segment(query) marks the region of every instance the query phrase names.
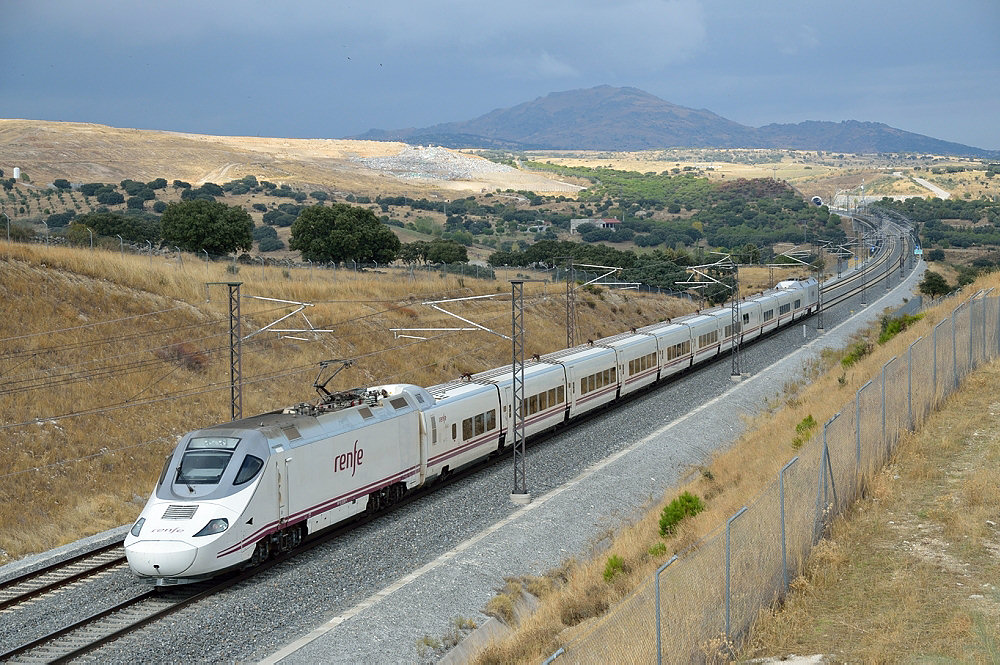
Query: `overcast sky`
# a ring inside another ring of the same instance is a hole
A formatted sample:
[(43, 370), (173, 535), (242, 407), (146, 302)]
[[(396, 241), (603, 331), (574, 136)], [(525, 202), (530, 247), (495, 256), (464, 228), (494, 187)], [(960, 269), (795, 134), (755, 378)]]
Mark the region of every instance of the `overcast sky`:
[(0, 0), (0, 117), (93, 122), (109, 125), (215, 134), (334, 138), (359, 134), (370, 128), (395, 129), (468, 119), (553, 92), (600, 85), (633, 86), (680, 105), (706, 109), (743, 124), (851, 119), (882, 122), (906, 130), (987, 149), (1000, 149), (1000, 0), (517, 0), (398, 0), (266, 2), (219, 0), (174, 0), (154, 3), (119, 0)]

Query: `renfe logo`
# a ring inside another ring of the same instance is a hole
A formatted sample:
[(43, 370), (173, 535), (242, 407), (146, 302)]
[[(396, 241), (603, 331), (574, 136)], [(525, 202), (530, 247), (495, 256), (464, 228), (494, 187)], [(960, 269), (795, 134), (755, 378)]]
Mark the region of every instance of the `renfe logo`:
[(335, 472), (351, 469), (351, 477), (355, 475), (357, 466), (361, 466), (364, 452), (363, 449), (358, 449), (358, 439), (354, 443), (354, 450), (335, 456), (334, 465)]

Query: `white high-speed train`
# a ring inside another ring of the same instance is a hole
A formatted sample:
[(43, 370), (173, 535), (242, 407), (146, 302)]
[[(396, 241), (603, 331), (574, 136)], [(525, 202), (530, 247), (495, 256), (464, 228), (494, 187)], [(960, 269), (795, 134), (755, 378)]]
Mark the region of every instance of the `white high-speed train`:
[[(425, 389), (414, 385), (394, 384), (327, 395), (316, 404), (306, 404), (193, 431), (183, 437), (165, 463), (159, 481), (124, 543), (128, 564), (137, 575), (159, 586), (197, 581), (237, 567), (259, 563), (278, 551), (295, 548), (305, 536), (365, 512), (377, 512), (397, 502), (405, 493), (462, 466), (502, 450), (513, 441), (513, 377), (510, 365)], [(533, 359), (525, 363), (523, 417), (526, 437), (549, 430), (731, 349), (737, 336), (745, 343), (814, 312), (819, 302), (816, 279), (782, 281), (775, 289), (739, 303), (739, 324), (734, 326), (729, 306), (674, 319)]]

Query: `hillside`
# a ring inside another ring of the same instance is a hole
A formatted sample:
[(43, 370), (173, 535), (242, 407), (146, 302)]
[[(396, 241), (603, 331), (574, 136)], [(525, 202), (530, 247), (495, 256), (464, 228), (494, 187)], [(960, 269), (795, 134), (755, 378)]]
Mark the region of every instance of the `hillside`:
[(15, 166), (30, 174), (33, 181), (43, 187), (59, 177), (74, 182), (117, 182), (125, 178), (147, 180), (162, 177), (170, 181), (178, 179), (198, 184), (206, 181), (222, 182), (250, 175), (278, 183), (288, 183), (304, 189), (311, 187), (361, 194), (445, 195), (456, 191), (470, 193), (508, 189), (571, 193), (579, 188), (488, 161), (482, 158), (441, 149), (416, 149), (403, 143), (349, 140), (214, 136), (110, 127), (96, 124), (0, 119), (0, 167), (8, 177)]
[[(422, 300), (494, 293), (509, 294), (508, 283), (431, 273), (334, 271), (235, 266), (227, 262), (136, 256), (110, 251), (0, 242), (0, 286), (5, 314), (0, 321), (0, 405), (0, 453), (6, 461), (0, 476), (0, 563), (134, 520), (159, 473), (163, 457), (185, 431), (229, 419), (228, 305), (225, 286), (206, 287), (206, 282), (241, 280), (243, 295), (315, 303), (307, 312), (313, 326), (334, 332), (279, 337), (275, 332), (253, 336), (243, 344), (244, 414), (260, 413), (317, 397), (311, 386), (320, 360), (338, 358), (357, 361), (330, 384), (331, 390), (398, 381), (429, 385), (510, 362), (510, 342), (488, 333), (443, 333), (426, 340), (396, 339), (391, 327), (451, 327), (456, 321), (419, 304)], [(577, 314), (581, 336), (597, 338), (678, 315), (692, 306), (667, 297), (612, 291), (586, 294)], [(545, 353), (565, 346), (563, 287), (538, 281), (525, 288), (526, 354)], [(452, 304), (451, 310), (501, 331), (510, 324), (510, 302), (502, 299)], [(294, 310), (289, 306), (245, 298), (241, 306), (246, 334)], [(306, 320), (296, 315), (283, 325), (306, 326)]]
[(592, 88), (557, 92), (509, 108), (497, 109), (472, 120), (439, 124), (430, 127), (389, 130), (373, 129), (355, 138), (423, 143), (431, 142), (455, 148), (499, 148), (523, 150), (597, 150), (620, 151), (652, 150), (676, 147), (759, 148), (825, 150), (852, 153), (909, 152), (996, 158), (1000, 153), (940, 140), (872, 122), (804, 122), (796, 124), (775, 124), (754, 128), (724, 118), (704, 109), (697, 110), (673, 104), (636, 88), (603, 86)]

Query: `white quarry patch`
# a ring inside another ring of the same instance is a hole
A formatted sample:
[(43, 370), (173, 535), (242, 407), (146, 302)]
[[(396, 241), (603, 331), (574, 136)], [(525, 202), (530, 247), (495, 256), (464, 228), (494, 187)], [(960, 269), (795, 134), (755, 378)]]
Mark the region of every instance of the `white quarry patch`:
[(396, 156), (380, 157), (354, 157), (350, 160), (359, 163), (373, 170), (391, 174), (400, 178), (415, 179), (460, 180), (474, 180), (486, 174), (515, 172), (516, 169), (481, 158), (454, 152), (442, 147), (405, 146)]

